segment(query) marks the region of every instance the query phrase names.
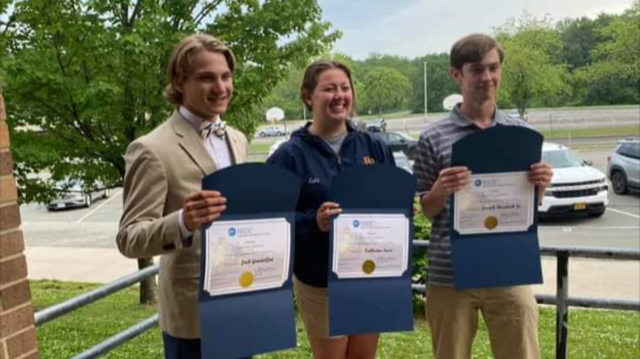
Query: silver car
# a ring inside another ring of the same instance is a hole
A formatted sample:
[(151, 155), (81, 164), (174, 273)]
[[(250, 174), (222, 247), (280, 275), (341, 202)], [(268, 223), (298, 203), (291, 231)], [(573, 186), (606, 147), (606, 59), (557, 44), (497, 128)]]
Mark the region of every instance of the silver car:
[(278, 137), (283, 136), (287, 133), (286, 132), (284, 128), (279, 126), (270, 126), (262, 128), (258, 133), (258, 137)]
[(56, 183), (55, 187), (59, 194), (58, 197), (54, 198), (51, 202), (47, 204), (47, 209), (51, 211), (63, 209), (83, 207), (90, 207), (95, 200), (99, 198), (107, 198), (109, 195), (109, 189), (104, 187), (104, 185), (99, 181), (95, 183), (96, 188), (87, 188), (83, 180), (76, 180), (67, 178)]
[(612, 184), (613, 189), (616, 194), (625, 194), (630, 189), (640, 190), (640, 138), (621, 139), (616, 146), (612, 155), (608, 157), (607, 174)]

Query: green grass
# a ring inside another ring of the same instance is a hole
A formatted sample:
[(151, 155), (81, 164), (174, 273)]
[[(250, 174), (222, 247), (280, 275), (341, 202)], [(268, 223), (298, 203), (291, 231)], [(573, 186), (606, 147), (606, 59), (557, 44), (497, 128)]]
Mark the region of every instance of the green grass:
[(569, 111), (596, 110), (613, 109), (618, 110), (631, 109), (635, 109), (640, 106), (636, 104), (628, 104), (626, 105), (607, 105), (585, 106), (572, 106), (550, 107), (540, 107), (530, 108), (526, 110), (530, 112), (533, 111), (552, 111), (556, 110)]
[(267, 143), (262, 143), (252, 142), (249, 147), (249, 153), (264, 153), (268, 152), (270, 148), (277, 140), (275, 138), (273, 141), (265, 142)]
[(543, 130), (539, 131), (545, 136), (545, 139), (565, 139), (570, 138), (593, 137), (615, 137), (636, 136), (640, 136), (640, 126), (636, 125), (624, 125), (622, 126), (612, 126), (588, 128), (564, 128), (552, 130)]
[[(138, 305), (138, 287), (132, 287), (37, 328), (40, 354), (41, 359), (53, 359), (68, 358), (77, 354), (155, 313), (154, 308)], [(593, 310), (571, 309), (569, 321), (569, 358), (608, 358), (623, 359), (640, 358), (640, 313), (603, 310)], [(429, 330), (424, 319), (416, 318), (414, 332), (382, 334), (377, 358), (384, 359), (432, 358)], [(36, 311), (96, 288), (98, 284), (50, 281), (31, 281), (33, 301)], [(156, 327), (111, 352), (103, 358), (147, 359), (162, 358), (162, 344), (160, 330)], [(555, 358), (555, 310), (550, 307), (541, 307), (540, 328), (540, 342), (543, 358)], [(298, 320), (298, 345), (296, 349), (257, 356), (256, 359), (309, 359), (311, 354), (305, 334)], [(486, 327), (481, 322), (474, 346), (473, 358), (491, 358), (491, 353)]]

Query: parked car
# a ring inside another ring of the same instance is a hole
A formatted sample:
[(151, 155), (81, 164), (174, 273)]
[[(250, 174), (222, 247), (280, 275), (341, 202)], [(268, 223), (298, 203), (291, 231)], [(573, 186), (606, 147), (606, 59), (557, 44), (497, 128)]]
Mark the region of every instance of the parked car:
[(612, 155), (607, 158), (607, 175), (611, 182), (613, 190), (616, 194), (625, 194), (630, 189), (640, 190), (640, 138), (621, 139), (616, 146)]
[(385, 143), (392, 151), (401, 151), (410, 159), (415, 159), (417, 152), (418, 141), (405, 133), (399, 132), (381, 132), (377, 134)]
[(413, 174), (413, 169), (408, 157), (406, 156), (404, 152), (400, 151), (394, 151), (393, 154), (396, 166), (404, 170), (405, 170), (411, 174)]
[(593, 217), (598, 217), (603, 215), (609, 202), (608, 195), (609, 183), (604, 173), (592, 167), (566, 146), (544, 142), (542, 152), (542, 160), (552, 166), (554, 173), (551, 183), (544, 194), (542, 202), (538, 208), (541, 217), (557, 216), (578, 213), (585, 213)]
[(99, 198), (108, 198), (109, 194), (109, 189), (105, 187), (102, 183), (98, 181), (95, 186), (95, 188), (88, 188), (82, 180), (77, 180), (67, 178), (56, 183), (55, 187), (59, 194), (58, 197), (54, 198), (51, 202), (47, 204), (47, 209), (51, 211), (62, 209), (84, 207), (90, 207), (94, 201)]
[(528, 120), (528, 114), (526, 111), (522, 117), (517, 109), (512, 109), (514, 110), (508, 110), (507, 113), (510, 116), (519, 120), (521, 120), (527, 122)]
[(382, 118), (377, 118), (379, 119), (375, 119), (367, 121), (366, 121), (364, 125), (364, 129), (367, 131), (374, 132), (385, 132), (386, 130), (386, 125), (387, 127), (386, 121)]
[(277, 126), (268, 126), (261, 129), (260, 129), (258, 133), (259, 137), (270, 137), (274, 136), (277, 137), (286, 135), (286, 132), (283, 127)]

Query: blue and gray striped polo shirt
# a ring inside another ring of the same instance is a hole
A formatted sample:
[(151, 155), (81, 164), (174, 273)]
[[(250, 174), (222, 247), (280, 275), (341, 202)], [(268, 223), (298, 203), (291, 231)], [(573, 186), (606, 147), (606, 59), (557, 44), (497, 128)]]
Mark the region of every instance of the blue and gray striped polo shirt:
[[(459, 103), (446, 118), (428, 125), (420, 137), (417, 155), (414, 164), (414, 174), (417, 179), (417, 190), (420, 195), (430, 190), (437, 179), (440, 172), (444, 169), (450, 167), (451, 159), (452, 144), (471, 133), (482, 130), (470, 119), (461, 113)], [(452, 196), (447, 201), (444, 209), (433, 218), (431, 235), (428, 250), (429, 271), (428, 276), (430, 284), (453, 286), (453, 276), (449, 230), (449, 210)], [(526, 122), (519, 120), (501, 112), (496, 109), (493, 126), (497, 125), (528, 126)]]

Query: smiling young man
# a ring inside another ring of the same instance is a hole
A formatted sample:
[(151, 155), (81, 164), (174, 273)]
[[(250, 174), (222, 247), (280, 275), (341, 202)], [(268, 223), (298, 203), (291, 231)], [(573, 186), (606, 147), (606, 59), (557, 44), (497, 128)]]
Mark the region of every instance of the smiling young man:
[[(423, 210), (426, 216), (432, 219), (432, 229), (428, 253), (429, 269), (427, 292), (427, 317), (432, 333), (432, 342), (435, 358), (466, 359), (471, 358), (471, 348), (478, 326), (478, 310), (482, 313), (488, 329), (493, 353), (496, 359), (509, 358), (539, 358), (537, 329), (538, 325), (538, 311), (536, 302), (530, 286), (522, 286), (456, 291), (453, 287), (453, 277), (449, 231), (449, 211), (451, 194), (469, 184), (470, 172), (466, 167), (450, 167), (452, 143), (470, 134), (496, 125), (527, 126), (524, 122), (506, 115), (496, 109), (496, 94), (501, 78), (501, 68), (505, 55), (499, 44), (489, 36), (474, 34), (462, 38), (453, 45), (450, 56), (450, 76), (461, 88), (463, 102), (455, 107), (448, 117), (429, 125), (422, 134), (418, 146), (418, 152), (414, 165), (414, 172)], [(541, 196), (551, 180), (552, 174), (551, 167), (544, 163), (538, 163), (531, 166), (529, 173), (529, 181), (538, 186)]]
[(124, 181), (124, 209), (117, 238), (118, 249), (126, 256), (132, 258), (160, 256), (159, 288), (160, 292), (160, 320), (166, 358), (200, 359), (200, 333), (198, 311), (198, 287), (200, 271), (200, 226), (217, 219), (225, 209), (226, 199), (218, 191), (202, 191), (201, 184), (203, 177), (217, 170), (246, 161), (247, 141), (243, 134), (225, 125), (219, 117), (226, 112), (233, 93), (234, 56), (226, 45), (210, 35), (198, 34), (183, 39), (175, 46), (167, 70), (169, 83), (165, 96), (176, 109), (170, 118), (151, 132), (131, 143), (125, 155), (126, 169)]

